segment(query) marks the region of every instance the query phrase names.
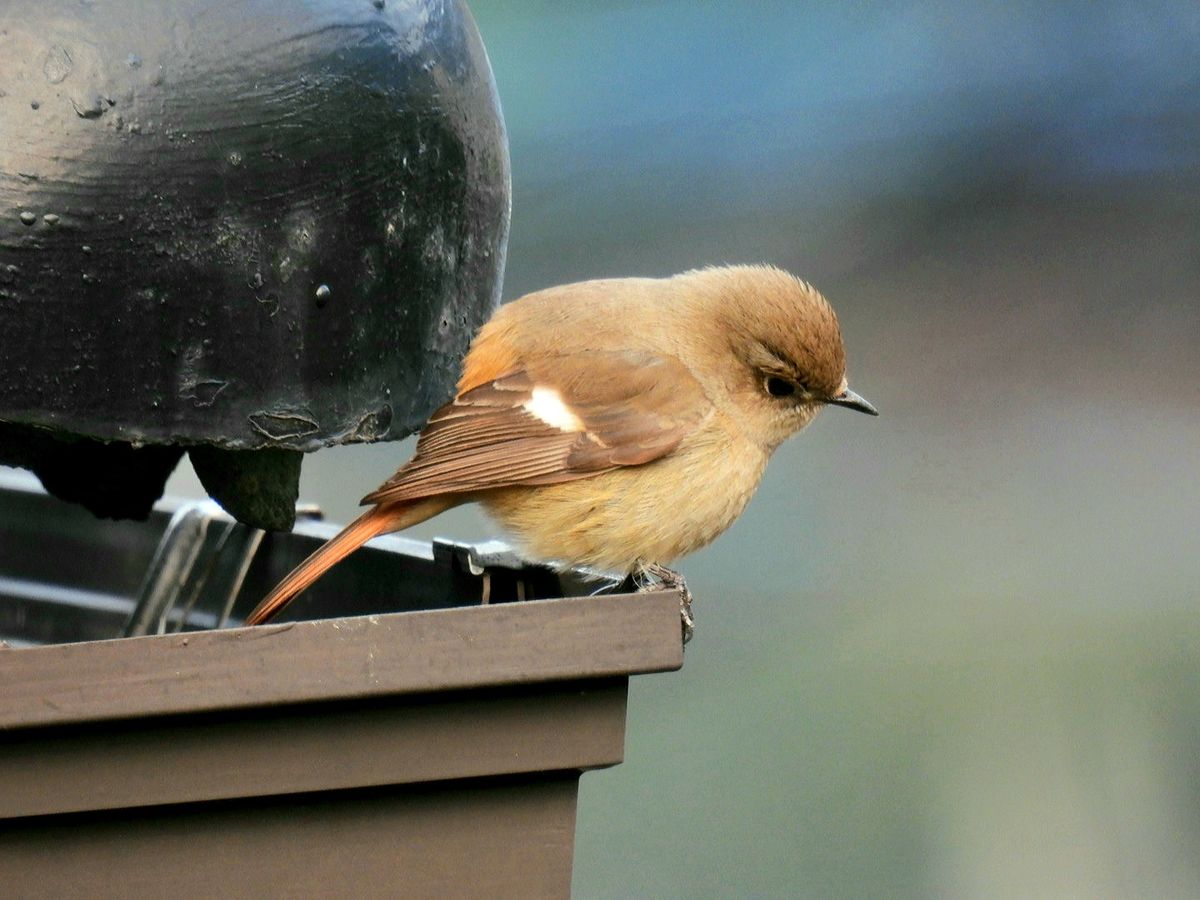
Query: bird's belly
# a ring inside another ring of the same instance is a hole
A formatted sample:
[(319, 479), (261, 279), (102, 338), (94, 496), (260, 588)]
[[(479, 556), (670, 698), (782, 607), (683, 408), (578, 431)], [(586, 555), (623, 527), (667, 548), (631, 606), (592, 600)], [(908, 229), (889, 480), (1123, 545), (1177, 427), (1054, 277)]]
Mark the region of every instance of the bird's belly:
[(629, 572), (641, 561), (664, 564), (708, 544), (739, 516), (758, 484), (767, 458), (757, 450), (745, 453), (676, 453), (646, 465), (616, 469), (586, 478), (533, 488), (511, 488), (492, 492), (480, 498), (486, 509), (510, 532), (525, 553), (537, 560), (614, 572)]

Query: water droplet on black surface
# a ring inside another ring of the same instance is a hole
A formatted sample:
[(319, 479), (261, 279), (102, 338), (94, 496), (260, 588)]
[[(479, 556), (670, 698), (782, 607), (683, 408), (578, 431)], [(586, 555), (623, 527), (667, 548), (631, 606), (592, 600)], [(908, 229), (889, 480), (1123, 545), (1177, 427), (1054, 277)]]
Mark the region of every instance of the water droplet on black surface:
[(23, 225), (28, 226), (32, 226), (36, 221), (37, 216), (33, 213), (28, 211), (24, 211), (20, 213), (19, 218)]
[(322, 284), (315, 290), (315, 297), (318, 306), (323, 306), (327, 303), (331, 296), (331, 290), (328, 285)]

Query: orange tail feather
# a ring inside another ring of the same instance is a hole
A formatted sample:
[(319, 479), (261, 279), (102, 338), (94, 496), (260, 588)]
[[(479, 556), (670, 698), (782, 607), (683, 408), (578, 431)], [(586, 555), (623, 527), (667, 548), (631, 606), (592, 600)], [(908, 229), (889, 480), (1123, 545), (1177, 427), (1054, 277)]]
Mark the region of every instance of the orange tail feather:
[(405, 529), (421, 522), (455, 505), (455, 501), (445, 498), (431, 498), (415, 502), (387, 504), (374, 507), (361, 515), (303, 561), (276, 586), (254, 609), (246, 619), (246, 625), (259, 625), (269, 620), (333, 566), (352, 553), (369, 540), (380, 535)]

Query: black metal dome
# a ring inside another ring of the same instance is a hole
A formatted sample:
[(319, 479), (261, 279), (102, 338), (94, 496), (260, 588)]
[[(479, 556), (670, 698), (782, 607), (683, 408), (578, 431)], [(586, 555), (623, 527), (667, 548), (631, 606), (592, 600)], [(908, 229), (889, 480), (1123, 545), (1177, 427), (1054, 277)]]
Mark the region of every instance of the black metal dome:
[(470, 337), (498, 302), (508, 225), (510, 175), (503, 124), (486, 55), (465, 4), (432, 0), (247, 0), (219, 5), (203, 0), (7, 0), (0, 13), (0, 460), (32, 468), (50, 490), (106, 515), (145, 515), (182, 452), (188, 451), (207, 489), (244, 522), (290, 527), (301, 453), (334, 443), (398, 438), (412, 432), (449, 392)]

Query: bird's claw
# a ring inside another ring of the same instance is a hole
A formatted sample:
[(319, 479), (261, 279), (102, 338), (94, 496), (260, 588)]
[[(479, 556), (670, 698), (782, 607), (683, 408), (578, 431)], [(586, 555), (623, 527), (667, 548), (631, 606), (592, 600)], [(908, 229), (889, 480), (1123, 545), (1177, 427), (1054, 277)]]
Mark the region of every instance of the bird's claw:
[(686, 645), (693, 638), (695, 627), (695, 621), (692, 609), (692, 599), (690, 593), (686, 589), (681, 593), (680, 610), (682, 633), (682, 642)]
[(636, 571), (635, 578), (639, 593), (665, 589), (677, 591), (680, 597), (680, 613), (683, 644), (688, 643), (694, 635), (695, 621), (692, 608), (693, 604), (693, 597), (682, 575), (664, 566), (657, 564), (644, 564)]

